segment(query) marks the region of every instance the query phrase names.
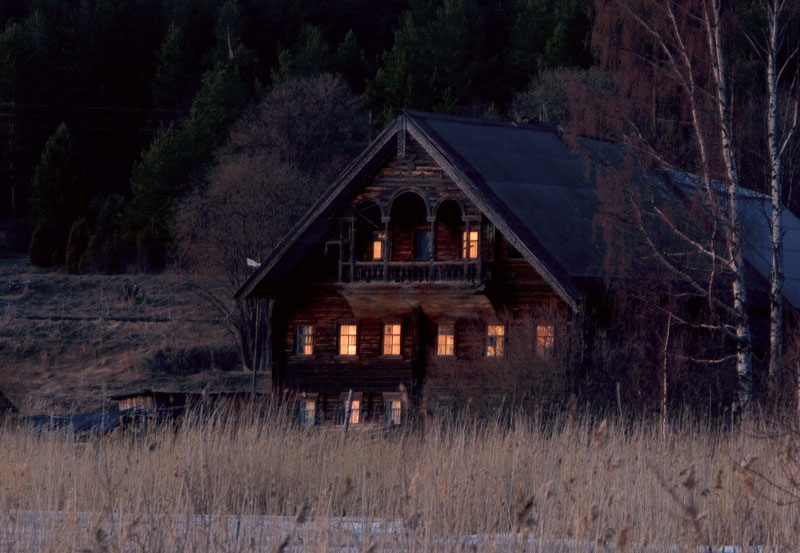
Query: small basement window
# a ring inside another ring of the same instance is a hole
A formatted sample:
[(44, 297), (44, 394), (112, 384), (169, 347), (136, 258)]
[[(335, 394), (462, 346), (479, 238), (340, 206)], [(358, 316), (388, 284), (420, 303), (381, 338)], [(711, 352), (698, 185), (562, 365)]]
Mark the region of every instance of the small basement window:
[(359, 424), (361, 421), (361, 401), (358, 399), (352, 399), (350, 407), (349, 424)]
[(454, 355), (454, 323), (439, 323), (437, 333), (437, 355), (444, 356), (450, 356)]
[(392, 426), (401, 424), (402, 418), (402, 400), (398, 397), (387, 397), (384, 401), (385, 419), (387, 426)]
[(295, 352), (298, 355), (313, 355), (313, 325), (297, 325), (296, 331)]
[(555, 334), (553, 325), (537, 325), (536, 330), (536, 348), (537, 354), (543, 355), (547, 354), (551, 354), (554, 347), (554, 342)]
[(355, 356), (357, 353), (357, 324), (340, 324), (339, 343), (339, 354), (342, 355)]
[(305, 399), (300, 402), (299, 411), (299, 423), (304, 426), (310, 426), (315, 424), (316, 416), (316, 399)]
[(487, 331), (486, 356), (493, 357), (500, 357), (504, 355), (505, 337), (505, 325), (489, 325)]
[(384, 324), (383, 345), (383, 355), (401, 355), (401, 324)]

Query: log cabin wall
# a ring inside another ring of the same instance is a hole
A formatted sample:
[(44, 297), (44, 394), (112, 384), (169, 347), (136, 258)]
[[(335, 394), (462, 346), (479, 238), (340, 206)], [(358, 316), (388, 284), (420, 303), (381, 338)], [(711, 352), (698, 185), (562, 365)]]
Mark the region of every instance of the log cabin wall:
[[(282, 386), (298, 391), (343, 393), (350, 389), (395, 392), (401, 383), (408, 388), (412, 388), (413, 332), (410, 314), (400, 313), (378, 318), (373, 315), (361, 316), (354, 314), (346, 299), (338, 292), (329, 288), (319, 288), (309, 295), (298, 296), (287, 301), (281, 306), (280, 315), (287, 323), (281, 325), (280, 338), (276, 336), (284, 369), (281, 373)], [(382, 355), (383, 337), (383, 327), (385, 323), (401, 324), (401, 356), (386, 356)], [(341, 324), (355, 324), (357, 328), (357, 355), (339, 355), (339, 329)], [(313, 353), (309, 355), (297, 355), (296, 345), (298, 325), (313, 325)]]
[[(339, 264), (381, 265), (369, 256), (369, 242), (379, 214), (382, 230), (389, 233), (383, 254), (386, 262), (415, 264), (414, 231), (432, 230), (433, 257), (430, 262), (444, 261), (485, 263), (487, 268), (477, 281), (432, 282), (427, 280), (398, 282), (390, 281), (362, 283), (337, 279), (321, 248), (300, 263), (285, 294), (278, 299), (274, 328), (278, 386), (296, 393), (314, 393), (318, 398), (319, 420), (332, 422), (348, 389), (364, 394), (361, 404), (364, 413), (382, 410), (384, 394), (408, 390), (415, 408), (419, 407), (424, 387), (433, 390), (452, 389), (453, 385), (476, 391), (493, 380), (501, 380), (506, 366), (502, 359), (486, 358), (487, 325), (504, 325), (507, 352), (518, 346), (532, 348), (531, 322), (565, 319), (570, 311), (539, 274), (511, 246), (461, 190), (417, 143), (408, 139), (404, 155), (385, 164), (352, 200), (339, 223), (333, 222), (330, 241), (350, 236), (355, 245), (341, 244)], [(385, 324), (401, 324), (401, 355), (382, 355)], [(440, 356), (437, 352), (437, 328), (442, 323), (455, 325), (454, 355)], [(357, 355), (340, 355), (339, 332), (341, 324), (357, 325)], [(297, 355), (297, 325), (313, 326), (313, 354)], [(464, 260), (463, 233), (467, 229), (479, 232), (479, 260)], [(352, 211), (369, 204), (369, 232), (349, 226), (360, 222)], [(396, 208), (406, 191), (416, 194), (405, 205), (412, 215)], [(353, 275), (355, 268), (337, 274)]]

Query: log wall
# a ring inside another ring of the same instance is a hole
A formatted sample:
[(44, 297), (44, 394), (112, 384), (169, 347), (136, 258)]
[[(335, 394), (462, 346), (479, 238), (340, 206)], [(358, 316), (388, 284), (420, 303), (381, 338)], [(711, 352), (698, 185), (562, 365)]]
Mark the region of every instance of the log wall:
[[(299, 277), (295, 282), (307, 282), (300, 290), (291, 289), (278, 301), (274, 334), (279, 384), (293, 391), (320, 394), (321, 402), (338, 402), (349, 389), (369, 395), (363, 406), (368, 409), (382, 401), (383, 393), (398, 392), (403, 387), (419, 399), (423, 385), (450, 386), (459, 382), (467, 387), (476, 385), (474, 374), (504, 371), (502, 362), (485, 356), (487, 325), (506, 324), (506, 349), (532, 346), (531, 324), (562, 319), (568, 317), (568, 309), (539, 274), (523, 259), (516, 255), (506, 239), (487, 221), (459, 188), (418, 144), (409, 139), (405, 156), (388, 162), (350, 202), (351, 209), (366, 200), (376, 201), (384, 217), (389, 216), (394, 199), (406, 190), (418, 193), (424, 201), (427, 221), (420, 228), (428, 229), (440, 203), (449, 199), (458, 202), (472, 230), (481, 230), (480, 255), (486, 262), (486, 281), (466, 290), (463, 283), (426, 285), (388, 284), (368, 290), (352, 288), (329, 277), (330, 272), (314, 271), (314, 261), (305, 260), (300, 266), (305, 271), (325, 276), (314, 282)], [(455, 228), (451, 221), (436, 220), (437, 259), (458, 259), (462, 228)], [(413, 259), (413, 220), (392, 229), (390, 249), (392, 261)], [(400, 323), (402, 327), (402, 347), (400, 356), (382, 356), (383, 324)], [(455, 326), (455, 356), (441, 357), (436, 352), (437, 324), (451, 321)], [(339, 324), (358, 324), (358, 350), (355, 356), (339, 356)], [(308, 357), (295, 355), (295, 333), (298, 324), (314, 324), (314, 353)], [(459, 368), (468, 366), (473, 373), (460, 373)]]

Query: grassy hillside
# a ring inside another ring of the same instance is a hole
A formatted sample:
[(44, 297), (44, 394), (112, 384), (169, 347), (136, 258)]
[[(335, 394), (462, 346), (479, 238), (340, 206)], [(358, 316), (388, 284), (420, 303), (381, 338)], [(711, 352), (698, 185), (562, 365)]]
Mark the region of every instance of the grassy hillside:
[(0, 388), (23, 414), (94, 409), (109, 404), (107, 396), (149, 388), (171, 391), (247, 389), (251, 377), (239, 369), (234, 343), (219, 320), (216, 312), (209, 308), (199, 293), (199, 287), (211, 285), (207, 279), (176, 274), (146, 275), (67, 275), (63, 271), (36, 269), (23, 257), (0, 258)]

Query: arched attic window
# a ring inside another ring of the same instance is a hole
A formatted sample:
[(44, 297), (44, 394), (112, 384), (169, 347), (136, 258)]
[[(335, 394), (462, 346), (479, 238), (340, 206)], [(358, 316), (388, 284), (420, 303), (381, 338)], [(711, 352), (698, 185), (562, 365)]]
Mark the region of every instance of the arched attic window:
[(436, 214), (436, 260), (453, 260), (460, 258), (461, 242), (461, 236), (463, 232), (462, 211), (460, 205), (454, 200), (445, 200), (438, 206)]
[(400, 195), (393, 201), (390, 214), (391, 228), (391, 261), (422, 261), (431, 259), (433, 250), (431, 223), (427, 220), (428, 212), (426, 204), (421, 196), (413, 192), (407, 192)]
[(355, 211), (356, 237), (356, 251), (357, 259), (363, 261), (379, 261), (384, 259), (386, 249), (386, 235), (384, 226), (382, 222), (382, 212), (378, 204), (370, 199), (358, 204)]

